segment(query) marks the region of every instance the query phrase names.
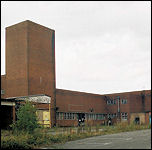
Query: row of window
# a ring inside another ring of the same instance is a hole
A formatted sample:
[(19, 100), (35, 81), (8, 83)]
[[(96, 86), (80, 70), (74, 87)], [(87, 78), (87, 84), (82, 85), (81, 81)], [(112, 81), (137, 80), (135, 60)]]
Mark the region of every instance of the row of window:
[(107, 105), (109, 105), (116, 104), (116, 100), (107, 100)]
[[(107, 105), (111, 105), (116, 104), (116, 100), (107, 100)], [(121, 104), (126, 104), (127, 103), (127, 99), (122, 99), (121, 102)]]
[(108, 118), (113, 118), (117, 117), (117, 113), (112, 113), (114, 114), (108, 114)]
[(126, 99), (122, 99), (121, 102), (121, 104), (126, 104), (127, 102), (127, 100)]
[[(56, 114), (57, 120), (63, 120), (64, 117), (64, 120), (73, 120), (78, 118), (77, 113), (69, 113), (57, 112)], [(101, 120), (105, 119), (105, 114), (85, 114), (85, 118), (88, 118), (88, 120)]]
[(57, 112), (56, 114), (57, 120), (63, 120), (64, 117), (64, 120), (74, 120), (75, 118), (75, 113), (69, 113)]
[(88, 114), (86, 115), (88, 119), (89, 120), (101, 120), (105, 119), (105, 114)]
[[(62, 119), (67, 120), (73, 120), (78, 119), (77, 113), (69, 113), (57, 112), (56, 114), (57, 120), (64, 120)], [(85, 118), (89, 120), (104, 120), (106, 116), (106, 114), (85, 114)], [(121, 118), (122, 120), (126, 120), (128, 116), (128, 114), (123, 112), (122, 114), (121, 112)], [(117, 113), (113, 113), (111, 114), (107, 114), (107, 117), (113, 119), (111, 118), (116, 118), (117, 117)]]
[(75, 113), (64, 113), (64, 119), (67, 120), (74, 120), (75, 118)]

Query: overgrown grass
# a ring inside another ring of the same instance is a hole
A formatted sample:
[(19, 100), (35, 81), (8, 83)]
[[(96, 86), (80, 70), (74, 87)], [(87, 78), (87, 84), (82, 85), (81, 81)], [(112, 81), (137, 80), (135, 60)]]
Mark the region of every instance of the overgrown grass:
[[(64, 143), (68, 141), (80, 139), (93, 136), (109, 134), (117, 133), (122, 132), (138, 130), (146, 129), (150, 129), (151, 127), (151, 125), (139, 125), (131, 124), (129, 125), (125, 123), (120, 123), (113, 126), (96, 126), (92, 127), (88, 126), (76, 128), (65, 128), (65, 130), (63, 130), (67, 132), (60, 132), (63, 131), (62, 128), (55, 128), (49, 129), (41, 128), (35, 129), (33, 133), (31, 134), (22, 131), (15, 132), (4, 130), (1, 131), (1, 148), (16, 149), (32, 149), (46, 146), (50, 146), (56, 143)], [(52, 135), (50, 132), (49, 134), (50, 130), (52, 132), (54, 131), (55, 133), (58, 132), (58, 134)]]

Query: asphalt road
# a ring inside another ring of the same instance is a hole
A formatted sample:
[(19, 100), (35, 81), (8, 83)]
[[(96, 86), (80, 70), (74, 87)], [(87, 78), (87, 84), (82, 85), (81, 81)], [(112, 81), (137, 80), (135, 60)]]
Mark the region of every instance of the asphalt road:
[[(142, 130), (130, 132), (124, 132), (115, 134), (98, 136), (84, 139), (73, 141), (68, 142), (64, 144), (57, 145), (52, 147), (49, 147), (48, 149), (151, 149), (151, 129), (145, 129), (147, 130)], [(47, 148), (43, 148), (46, 149), (47, 149)]]

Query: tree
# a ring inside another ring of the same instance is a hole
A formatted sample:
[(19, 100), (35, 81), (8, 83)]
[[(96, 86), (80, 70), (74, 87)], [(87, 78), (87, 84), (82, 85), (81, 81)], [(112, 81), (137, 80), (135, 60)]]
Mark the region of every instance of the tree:
[(32, 103), (26, 100), (26, 103), (25, 104), (20, 106), (19, 110), (17, 112), (17, 120), (13, 125), (12, 127), (14, 128), (12, 129), (25, 131), (31, 133), (35, 130), (34, 129), (39, 127), (37, 120), (38, 121), (36, 114), (36, 108), (33, 107)]

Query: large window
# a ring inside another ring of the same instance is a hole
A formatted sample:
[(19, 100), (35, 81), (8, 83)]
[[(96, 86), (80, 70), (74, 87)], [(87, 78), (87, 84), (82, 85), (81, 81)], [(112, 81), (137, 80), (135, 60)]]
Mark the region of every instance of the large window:
[(105, 119), (105, 114), (88, 114), (88, 120), (101, 120)]
[(64, 113), (64, 119), (67, 120), (74, 120), (75, 118), (75, 113)]

